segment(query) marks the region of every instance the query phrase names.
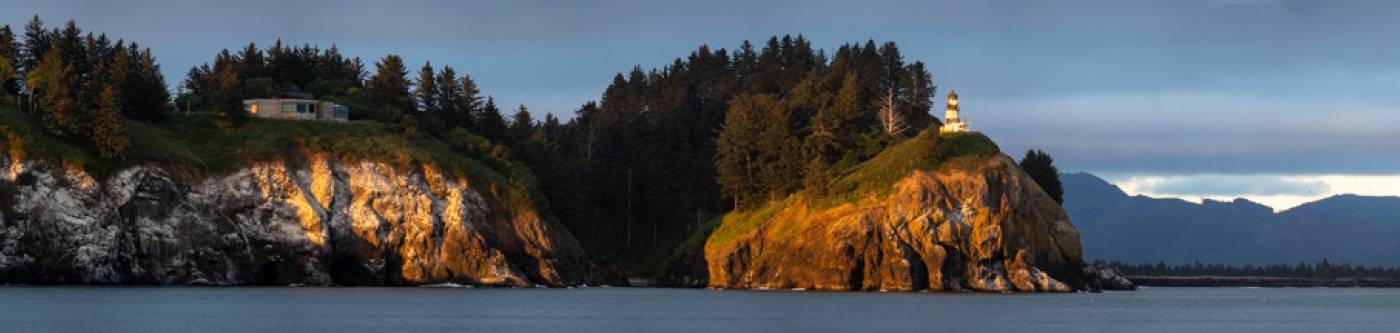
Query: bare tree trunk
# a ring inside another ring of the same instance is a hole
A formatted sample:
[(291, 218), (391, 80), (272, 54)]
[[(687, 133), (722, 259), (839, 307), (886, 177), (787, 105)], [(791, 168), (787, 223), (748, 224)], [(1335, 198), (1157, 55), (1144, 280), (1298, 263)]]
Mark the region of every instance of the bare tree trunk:
[(588, 129), (586, 143), (585, 148), (586, 154), (585, 161), (591, 161), (592, 155), (594, 148), (596, 133), (595, 129), (591, 124)]
[(882, 131), (888, 136), (893, 136), (907, 130), (907, 125), (902, 117), (898, 112), (894, 100), (894, 89), (892, 85), (884, 95), (884, 102), (877, 115), (880, 122)]

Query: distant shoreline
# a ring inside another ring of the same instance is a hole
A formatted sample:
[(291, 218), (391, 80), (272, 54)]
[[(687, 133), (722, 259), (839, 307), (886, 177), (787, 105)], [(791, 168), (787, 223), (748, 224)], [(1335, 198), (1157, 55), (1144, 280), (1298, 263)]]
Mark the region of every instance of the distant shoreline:
[(1326, 278), (1292, 277), (1236, 276), (1127, 276), (1128, 279), (1138, 286), (1169, 287), (1358, 287), (1381, 288), (1400, 288), (1400, 279), (1378, 278)]

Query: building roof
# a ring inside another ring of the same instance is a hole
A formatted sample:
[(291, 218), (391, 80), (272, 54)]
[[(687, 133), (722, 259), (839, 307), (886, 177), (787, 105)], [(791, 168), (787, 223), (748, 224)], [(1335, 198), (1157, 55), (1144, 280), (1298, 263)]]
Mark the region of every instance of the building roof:
[(316, 98), (313, 93), (307, 92), (283, 92), (279, 94), (279, 98), (305, 99), (311, 100)]

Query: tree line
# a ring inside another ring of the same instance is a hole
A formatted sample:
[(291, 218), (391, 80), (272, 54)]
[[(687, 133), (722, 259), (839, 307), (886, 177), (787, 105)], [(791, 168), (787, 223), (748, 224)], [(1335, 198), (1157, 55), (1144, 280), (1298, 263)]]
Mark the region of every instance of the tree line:
[(85, 33), (71, 19), (62, 28), (46, 29), (42, 20), (36, 15), (24, 28), (22, 39), (7, 25), (0, 28), (0, 85), (4, 98), (15, 107), (40, 120), (49, 134), (81, 140), (93, 145), (102, 157), (122, 157), (130, 143), (125, 133), (124, 119), (154, 122), (162, 120), (168, 109), (169, 93), (161, 70), (149, 48), (143, 48), (136, 43), (110, 39), (104, 34)]
[(410, 78), (409, 68), (402, 57), (394, 54), (386, 55), (373, 64), (374, 70), (371, 74), (360, 58), (343, 56), (335, 45), (324, 50), (314, 45), (286, 46), (279, 39), (269, 47), (260, 48), (252, 42), (236, 52), (225, 49), (215, 55), (213, 62), (191, 67), (181, 85), (182, 92), (176, 99), (176, 104), (188, 110), (208, 110), (234, 126), (240, 126), (248, 117), (241, 103), (244, 99), (273, 98), (285, 93), (310, 93), (319, 98), (350, 106), (352, 120), (376, 121), (392, 125), (409, 136), (426, 136), (446, 139), (457, 128), (500, 142), (524, 140), (538, 127), (523, 104), (517, 111), (513, 122), (509, 122), (490, 96), (485, 96), (470, 75), (458, 72), (451, 66), (434, 67), (429, 61)]
[(716, 139), (715, 168), (722, 195), (731, 200), (733, 208), (745, 210), (805, 189), (821, 192), (833, 177), (917, 132), (940, 124), (929, 113), (936, 88), (929, 73), (921, 62), (905, 63), (895, 42), (887, 42), (877, 47), (874, 41), (840, 46), (829, 59), (822, 51), (813, 52), (807, 42), (799, 35), (789, 46), (788, 39), (770, 39), (766, 47), (756, 55), (742, 46), (734, 57), (739, 69), (753, 67), (755, 72), (740, 76), (756, 81), (748, 89), (735, 95)]
[(1169, 265), (1164, 262), (1131, 264), (1115, 261), (1107, 263), (1110, 267), (1114, 267), (1124, 274), (1132, 276), (1247, 276), (1280, 277), (1339, 278), (1381, 278), (1400, 279), (1400, 267), (1390, 267), (1355, 265), (1345, 262), (1338, 264), (1325, 259), (1312, 264), (1300, 262), (1294, 265), (1277, 263), (1262, 265), (1245, 265), (1241, 266), (1217, 264), (1205, 264), (1198, 262), (1187, 264)]
[(831, 55), (801, 36), (775, 36), (758, 46), (745, 41), (735, 50), (700, 48), (659, 68), (645, 70), (640, 67), (615, 75), (599, 102), (583, 104), (557, 135), (558, 160), (537, 167), (537, 172), (562, 179), (556, 186), (577, 186), (549, 192), (573, 200), (551, 200), (558, 214), (574, 224), (569, 227), (613, 253), (629, 247), (673, 244), (704, 222), (732, 209), (747, 209), (822, 182), (843, 167), (851, 167), (918, 131), (939, 124), (928, 112), (936, 89), (923, 62), (905, 62), (895, 42), (841, 45)]

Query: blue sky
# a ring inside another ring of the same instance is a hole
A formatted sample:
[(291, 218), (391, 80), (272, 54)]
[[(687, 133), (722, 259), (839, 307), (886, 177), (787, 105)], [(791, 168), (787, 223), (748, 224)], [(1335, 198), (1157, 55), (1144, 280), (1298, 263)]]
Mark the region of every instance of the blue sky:
[(190, 66), (209, 61), (219, 49), (282, 39), (289, 43), (336, 44), (347, 53), (372, 61), (389, 52), (400, 54), (415, 67), (427, 60), (468, 72), (503, 105), (525, 104), (538, 113), (548, 112), (567, 118), (578, 104), (597, 98), (614, 73), (639, 65), (646, 68), (662, 65), (702, 44), (726, 48), (778, 34), (802, 34), (824, 49), (868, 39), (897, 41), (908, 59), (927, 62), (941, 93), (957, 88), (972, 126), (989, 134), (1013, 155), (1033, 147), (1050, 151), (1063, 170), (1102, 173), (1123, 185), (1134, 179), (1159, 179), (1172, 184), (1138, 193), (1189, 197), (1297, 195), (1299, 182), (1325, 185), (1309, 193), (1361, 192), (1353, 185), (1323, 179), (1400, 179), (1400, 68), (1400, 2), (1388, 1), (774, 1), (382, 1), (58, 1), (0, 0), (0, 23), (21, 26), (36, 13), (54, 26), (75, 18), (83, 28), (150, 45), (174, 84)]

